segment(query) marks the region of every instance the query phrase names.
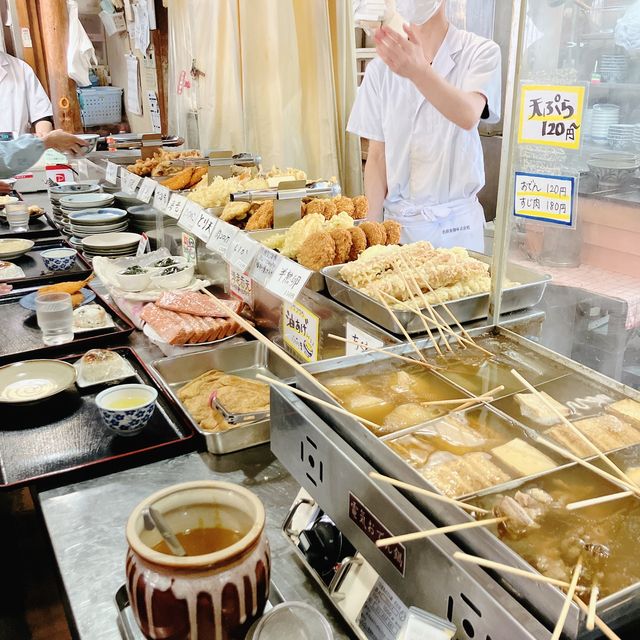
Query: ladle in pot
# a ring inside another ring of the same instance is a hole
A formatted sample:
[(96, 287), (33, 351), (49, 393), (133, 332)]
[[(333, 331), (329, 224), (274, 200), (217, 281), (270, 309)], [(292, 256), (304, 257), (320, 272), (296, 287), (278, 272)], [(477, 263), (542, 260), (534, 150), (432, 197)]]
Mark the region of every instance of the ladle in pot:
[(187, 555), (185, 550), (161, 513), (153, 507), (149, 507), (143, 511), (144, 525), (147, 530), (157, 529), (173, 555), (183, 557)]

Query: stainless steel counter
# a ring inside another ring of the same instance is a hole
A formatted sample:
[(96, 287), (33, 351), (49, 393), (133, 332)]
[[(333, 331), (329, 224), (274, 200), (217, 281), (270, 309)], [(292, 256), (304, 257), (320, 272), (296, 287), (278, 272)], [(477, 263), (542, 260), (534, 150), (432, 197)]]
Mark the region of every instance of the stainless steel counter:
[(255, 492), (264, 503), (267, 515), (267, 530), (272, 552), (272, 581), (285, 600), (302, 600), (316, 607), (330, 620), (337, 640), (351, 637), (296, 558), (293, 551), (281, 533), (280, 527), (298, 490), (299, 486), (271, 453), (269, 446), (265, 445), (234, 454), (219, 456), (195, 453), (44, 492), (38, 497), (69, 603), (69, 609), (77, 630), (77, 636), (83, 640), (120, 640), (114, 596), (118, 588), (124, 583), (125, 526), (129, 514), (138, 502), (150, 494), (172, 484), (199, 479), (222, 480), (237, 483)]

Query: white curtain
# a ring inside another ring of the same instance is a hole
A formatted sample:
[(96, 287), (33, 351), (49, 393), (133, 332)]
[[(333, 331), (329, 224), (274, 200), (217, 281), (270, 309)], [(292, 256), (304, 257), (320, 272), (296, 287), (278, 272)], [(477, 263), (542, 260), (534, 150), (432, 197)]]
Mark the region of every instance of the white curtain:
[[(345, 133), (346, 122), (356, 91), (353, 26), (350, 5), (342, 0), (173, 0), (169, 3), (170, 55), (169, 82), (169, 112), (170, 130), (203, 149), (228, 149), (254, 152), (263, 156), (263, 165), (294, 166), (304, 169), (311, 178), (338, 177), (344, 192), (353, 195), (361, 192), (361, 171), (358, 140)], [(197, 140), (193, 140), (195, 117), (197, 113)]]

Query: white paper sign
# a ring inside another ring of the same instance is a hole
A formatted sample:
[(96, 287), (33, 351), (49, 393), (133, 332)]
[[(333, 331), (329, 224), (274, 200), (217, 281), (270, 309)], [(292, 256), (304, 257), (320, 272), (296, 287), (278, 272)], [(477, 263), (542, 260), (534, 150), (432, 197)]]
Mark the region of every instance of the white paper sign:
[(145, 177), (142, 181), (138, 193), (137, 197), (141, 200), (146, 203), (150, 202), (154, 192), (158, 183), (151, 178)]
[(178, 226), (188, 232), (192, 232), (196, 224), (198, 216), (199, 216), (200, 208), (196, 203), (188, 201), (185, 205), (178, 221)]
[(165, 213), (167, 209), (171, 195), (171, 191), (166, 187), (162, 185), (158, 184), (155, 189), (153, 207)]
[(229, 293), (238, 298), (251, 307), (253, 306), (252, 281), (248, 275), (229, 266)]
[(147, 252), (149, 247), (149, 240), (146, 233), (142, 233), (141, 236), (136, 253), (136, 256), (140, 256)]
[(384, 347), (384, 342), (372, 336), (360, 328), (355, 326), (348, 321), (347, 320), (345, 332), (346, 333), (345, 338), (351, 342), (346, 343), (346, 355), (353, 355), (367, 352), (369, 347), (378, 348)]
[(206, 243), (209, 241), (215, 229), (218, 222), (218, 219), (213, 216), (197, 205), (198, 207), (198, 214), (192, 227), (192, 232), (201, 240)]
[(132, 195), (135, 194), (136, 188), (141, 181), (141, 177), (137, 175), (132, 173), (125, 169), (121, 169), (121, 175), (122, 187), (124, 192)]
[(235, 237), (239, 231), (239, 229), (219, 219), (218, 222), (213, 231), (209, 241), (206, 244), (207, 248), (226, 259), (228, 251)]
[(396, 640), (408, 616), (408, 609), (399, 598), (381, 578), (379, 578), (364, 604), (358, 616), (357, 622), (367, 638), (375, 638), (379, 640)]
[(275, 270), (267, 283), (266, 288), (274, 294), (282, 299), (293, 303), (305, 285), (311, 275), (311, 271), (303, 267), (294, 261), (286, 259), (282, 259)]
[(283, 258), (276, 252), (263, 246), (260, 246), (249, 271), (251, 278), (262, 286), (266, 286), (280, 262)]
[(282, 309), (282, 331), (284, 344), (297, 354), (299, 360), (306, 362), (313, 362), (318, 361), (320, 326), (320, 321), (319, 317), (302, 304), (284, 302)]
[(228, 255), (228, 261), (233, 267), (242, 273), (247, 272), (253, 260), (261, 247), (259, 243), (253, 240), (243, 233), (238, 233), (235, 238), (230, 248)]
[(106, 171), (105, 180), (111, 184), (117, 184), (119, 166), (111, 161), (107, 161), (106, 167)]
[(187, 203), (187, 199), (185, 197), (175, 193), (171, 195), (171, 196), (167, 207), (165, 211), (167, 215), (175, 219), (179, 219)]

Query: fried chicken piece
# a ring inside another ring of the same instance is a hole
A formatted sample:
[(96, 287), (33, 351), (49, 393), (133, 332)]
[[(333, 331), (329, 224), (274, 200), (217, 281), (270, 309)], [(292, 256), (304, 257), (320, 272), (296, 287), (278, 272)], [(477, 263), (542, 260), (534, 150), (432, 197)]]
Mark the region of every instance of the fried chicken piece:
[(351, 199), (355, 209), (353, 216), (354, 219), (364, 219), (367, 217), (369, 210), (369, 205), (367, 197), (363, 195)]
[(193, 169), (193, 173), (190, 181), (188, 187), (191, 188), (195, 187), (208, 172), (208, 166), (204, 166), (202, 167), (197, 167)]
[(272, 200), (268, 200), (263, 203), (255, 212), (248, 221), (245, 227), (246, 231), (265, 229), (269, 229), (273, 228), (274, 216), (274, 204)]
[(367, 247), (367, 237), (363, 230), (358, 227), (353, 227), (348, 230), (351, 236), (352, 242), (347, 262), (349, 262), (357, 260), (359, 256)]
[(328, 232), (335, 242), (336, 249), (333, 264), (342, 264), (348, 261), (352, 245), (352, 239), (350, 230), (337, 228)]
[(342, 212), (346, 212), (353, 218), (355, 211), (355, 206), (350, 198), (343, 196), (338, 196), (333, 199), (338, 213)]
[(386, 220), (382, 223), (387, 233), (386, 242), (387, 245), (396, 245), (400, 244), (401, 232), (401, 225), (397, 221), (391, 220)]
[(159, 162), (156, 160), (155, 164), (151, 172), (151, 177), (167, 177), (175, 175), (179, 173), (183, 169), (178, 165), (172, 164), (172, 160), (163, 160)]
[(162, 182), (162, 185), (172, 190), (181, 190), (187, 187), (190, 183), (194, 170), (193, 168), (189, 167), (182, 170), (178, 173), (170, 178)]
[(220, 220), (227, 222), (234, 220), (244, 220), (251, 208), (251, 203), (233, 201), (226, 204), (220, 216)]
[(332, 236), (328, 232), (321, 231), (312, 234), (304, 241), (297, 255), (297, 261), (303, 266), (311, 270), (318, 271), (323, 268), (333, 264), (336, 253), (336, 244)]
[(361, 224), (359, 227), (365, 234), (367, 239), (367, 246), (384, 245), (386, 240), (386, 231), (381, 223), (367, 221)]

